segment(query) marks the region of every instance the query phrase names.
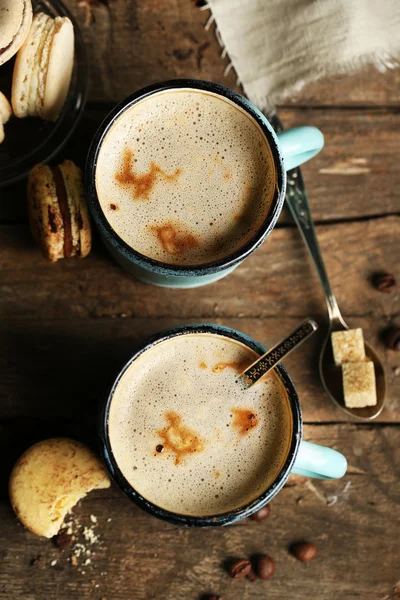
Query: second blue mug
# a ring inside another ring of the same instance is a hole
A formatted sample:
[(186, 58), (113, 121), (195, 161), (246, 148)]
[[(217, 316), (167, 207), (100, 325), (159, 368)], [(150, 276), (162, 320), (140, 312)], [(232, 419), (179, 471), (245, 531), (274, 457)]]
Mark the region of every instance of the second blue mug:
[[(285, 368), (279, 363), (275, 369), (275, 374), (285, 391), (289, 409), (291, 425), (291, 432), (286, 458), (274, 481), (252, 500), (235, 509), (204, 516), (189, 516), (179, 511), (179, 503), (173, 512), (158, 505), (148, 497), (144, 497), (126, 478), (121, 469), (112, 447), (110, 429), (110, 416), (111, 408), (118, 386), (123, 385), (124, 377), (135, 363), (141, 362), (141, 372), (143, 380), (152, 380), (152, 370), (157, 363), (151, 360), (152, 350), (180, 338), (189, 338), (194, 335), (207, 335), (224, 338), (247, 347), (260, 356), (267, 351), (264, 346), (242, 332), (223, 326), (209, 323), (186, 325), (162, 331), (137, 346), (129, 360), (118, 375), (107, 398), (104, 400), (99, 418), (99, 432), (102, 453), (107, 467), (116, 484), (139, 506), (154, 516), (178, 525), (205, 527), (227, 525), (249, 516), (272, 500), (284, 485), (291, 473), (321, 479), (339, 479), (347, 472), (347, 459), (339, 452), (331, 448), (302, 440), (303, 428), (299, 398), (293, 383)], [(152, 428), (141, 431), (140, 418), (152, 402), (142, 396), (140, 404), (131, 403), (129, 389), (134, 389), (132, 382), (130, 387), (124, 388), (124, 401), (125, 407), (121, 412), (124, 420), (138, 428), (139, 436), (146, 433), (152, 434)], [(210, 419), (211, 400), (206, 413), (199, 410), (194, 422)], [(180, 409), (185, 410), (185, 396), (184, 391), (178, 401)], [(194, 362), (189, 360), (186, 366), (182, 365), (182, 371), (194, 368)], [(219, 452), (223, 452), (230, 446), (218, 441)], [(203, 485), (204, 479), (199, 480), (196, 489), (200, 494)], [(129, 463), (131, 469), (134, 464), (134, 457), (129, 454)], [(196, 392), (200, 398), (203, 392), (200, 384)], [(173, 406), (173, 402), (169, 397), (168, 402)], [(159, 486), (163, 486), (163, 481), (159, 480)], [(145, 461), (144, 455), (140, 455), (141, 460)], [(160, 416), (163, 410), (158, 406)], [(171, 357), (176, 357), (172, 350)]]
[[(223, 86), (210, 82), (188, 79), (182, 79), (155, 84), (139, 91), (129, 97), (113, 109), (100, 126), (91, 144), (86, 167), (86, 185), (89, 208), (103, 240), (110, 253), (121, 266), (138, 279), (155, 285), (176, 288), (191, 288), (214, 282), (228, 274), (258, 247), (269, 235), (276, 223), (284, 203), (286, 187), (286, 171), (295, 168), (313, 157), (322, 149), (324, 142), (323, 134), (315, 127), (298, 127), (276, 134), (266, 117), (248, 100), (239, 94)], [(115, 232), (106, 218), (100, 205), (96, 189), (96, 168), (100, 150), (105, 137), (118, 118), (135, 104), (148, 97), (169, 90), (196, 90), (220, 96), (237, 105), (249, 115), (258, 125), (266, 139), (273, 157), (276, 173), (276, 190), (265, 219), (257, 231), (237, 250), (217, 260), (206, 264), (194, 265), (167, 264), (144, 255), (133, 249)]]

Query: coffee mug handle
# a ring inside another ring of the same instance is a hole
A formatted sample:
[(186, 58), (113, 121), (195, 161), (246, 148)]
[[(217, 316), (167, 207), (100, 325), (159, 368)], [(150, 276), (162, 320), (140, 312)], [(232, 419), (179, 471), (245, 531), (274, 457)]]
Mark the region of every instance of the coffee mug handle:
[(300, 165), (314, 157), (324, 147), (324, 137), (321, 131), (315, 127), (309, 126), (303, 126), (294, 128), (278, 133), (279, 147), (283, 158), (286, 172)]
[(346, 473), (347, 467), (347, 460), (342, 454), (330, 448), (301, 440), (299, 450), (292, 472), (299, 475), (322, 479), (336, 479), (340, 478)]

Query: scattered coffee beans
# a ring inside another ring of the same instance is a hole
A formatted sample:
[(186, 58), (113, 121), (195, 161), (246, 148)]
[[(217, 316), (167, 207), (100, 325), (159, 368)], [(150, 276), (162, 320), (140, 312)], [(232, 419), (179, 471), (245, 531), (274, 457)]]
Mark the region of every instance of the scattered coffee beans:
[(317, 554), (317, 550), (314, 544), (306, 542), (299, 542), (291, 546), (290, 551), (298, 560), (305, 563), (309, 563), (315, 558)]
[(232, 563), (229, 570), (230, 576), (236, 579), (245, 577), (249, 574), (252, 569), (250, 561), (245, 559), (239, 559)]
[(269, 505), (267, 503), (267, 505), (251, 515), (250, 518), (251, 519), (255, 521), (261, 521), (265, 519), (270, 515), (271, 509)]
[(391, 293), (395, 289), (396, 285), (396, 280), (393, 275), (386, 273), (380, 273), (373, 276), (372, 282), (375, 288), (379, 291), (385, 293)]
[(274, 572), (275, 568), (275, 563), (273, 559), (268, 555), (259, 555), (256, 560), (256, 566), (255, 570), (257, 576), (264, 580), (267, 580), (271, 578)]

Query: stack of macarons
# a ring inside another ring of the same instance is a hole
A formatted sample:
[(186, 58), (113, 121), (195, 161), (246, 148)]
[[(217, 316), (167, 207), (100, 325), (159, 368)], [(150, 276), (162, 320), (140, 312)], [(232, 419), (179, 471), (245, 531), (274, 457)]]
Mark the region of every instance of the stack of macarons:
[[(74, 29), (69, 17), (52, 17), (43, 13), (33, 15), (31, 0), (0, 0), (0, 66), (17, 54), (13, 72), (12, 89), (12, 110), (17, 117), (36, 116), (49, 121), (57, 121), (68, 94), (72, 75), (74, 59)], [(9, 118), (9, 109), (3, 110), (4, 98), (0, 100), (0, 141), (5, 138), (2, 126)]]
[(70, 160), (65, 160), (61, 165), (54, 167), (43, 165), (36, 165), (31, 171), (28, 181), (28, 209), (31, 231), (44, 256), (52, 262), (65, 258), (77, 256), (83, 258), (91, 251), (91, 226), (84, 193), (83, 179), (81, 170)]

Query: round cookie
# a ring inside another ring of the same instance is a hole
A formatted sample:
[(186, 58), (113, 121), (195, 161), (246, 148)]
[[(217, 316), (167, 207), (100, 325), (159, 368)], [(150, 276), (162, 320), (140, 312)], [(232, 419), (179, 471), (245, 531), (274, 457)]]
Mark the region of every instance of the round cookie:
[(0, 144), (4, 141), (5, 134), (4, 133), (4, 124), (8, 121), (12, 114), (12, 109), (10, 104), (7, 99), (1, 91), (0, 93)]
[(27, 37), (32, 21), (32, 7), (31, 0), (0, 0), (0, 66), (14, 56), (22, 45)]
[(74, 60), (74, 32), (72, 22), (66, 17), (58, 17), (54, 19), (43, 13), (36, 13), (33, 19), (32, 26), (28, 37), (18, 53), (13, 72), (12, 93), (12, 103), (15, 115), (20, 118), (28, 116), (37, 116), (50, 121), (56, 121), (66, 100), (71, 80)]
[(11, 473), (9, 484), (9, 495), (12, 506), (21, 523), (37, 535), (44, 536), (49, 538), (57, 534), (66, 515), (78, 501), (93, 489), (101, 489), (110, 487), (110, 480), (100, 459), (88, 448), (82, 443), (66, 438), (55, 438), (42, 441), (30, 447), (17, 461)]
[(28, 179), (28, 211), (31, 230), (34, 237), (46, 258), (53, 262), (61, 258), (69, 258), (74, 256), (85, 257), (91, 250), (91, 225), (84, 193), (83, 181), (81, 171), (72, 161), (66, 160), (61, 165), (52, 168), (45, 165), (36, 165), (32, 170)]

